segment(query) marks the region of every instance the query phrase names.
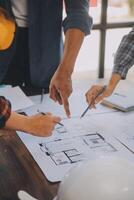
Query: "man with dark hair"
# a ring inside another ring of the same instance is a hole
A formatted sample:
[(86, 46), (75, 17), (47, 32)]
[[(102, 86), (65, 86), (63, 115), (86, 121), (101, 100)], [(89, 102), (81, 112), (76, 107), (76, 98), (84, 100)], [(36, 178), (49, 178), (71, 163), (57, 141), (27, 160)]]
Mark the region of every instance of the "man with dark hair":
[[(33, 0), (0, 0), (0, 6), (3, 6), (10, 14), (15, 19), (17, 28), (16, 35), (13, 45), (4, 53), (0, 57), (1, 62), (0, 63), (0, 82), (15, 85), (24, 85), (28, 87), (35, 87), (41, 89), (43, 88), (50, 91), (50, 96), (53, 100), (63, 104), (68, 117), (70, 115), (68, 99), (72, 91), (72, 82), (71, 77), (77, 56), (85, 35), (89, 34), (92, 24), (92, 20), (88, 14), (89, 0), (65, 0), (66, 17), (62, 21), (63, 9), (63, 0)], [(65, 35), (64, 49), (63, 50), (62, 32), (63, 28)]]
[[(8, 129), (23, 131), (29, 133), (33, 135), (42, 136), (47, 136), (51, 135), (52, 131), (57, 123), (61, 120), (59, 119), (61, 118), (53, 116), (49, 113), (45, 115), (39, 114), (32, 116), (25, 116), (12, 111), (11, 110), (11, 105), (9, 101), (2, 96), (0, 96), (0, 128), (10, 128)], [(7, 12), (2, 8), (0, 8), (0, 56), (1, 54), (1, 53), (6, 51), (7, 48), (10, 48), (10, 46), (14, 37), (15, 25), (13, 19), (9, 17)]]

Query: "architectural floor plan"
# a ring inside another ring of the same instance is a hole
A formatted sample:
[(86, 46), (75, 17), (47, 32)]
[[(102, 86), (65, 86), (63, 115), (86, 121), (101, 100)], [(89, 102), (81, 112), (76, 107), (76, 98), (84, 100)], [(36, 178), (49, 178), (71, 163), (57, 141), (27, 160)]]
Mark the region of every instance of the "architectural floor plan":
[(77, 164), (88, 160), (97, 158), (99, 156), (117, 156), (115, 155), (121, 156), (123, 155), (128, 157), (129, 151), (122, 145), (113, 137), (108, 133), (108, 126), (104, 126), (104, 129), (100, 128), (95, 121), (95, 116), (93, 119), (88, 117), (84, 117), (83, 119), (77, 118), (66, 119), (62, 121), (63, 126), (57, 125), (54, 131), (52, 136), (45, 138), (36, 137), (22, 133), (18, 133), (20, 137), (32, 155), (35, 160), (38, 164), (49, 181), (53, 182), (60, 181), (64, 176), (69, 169)]
[(63, 165), (79, 162), (88, 159), (88, 155), (90, 154), (90, 151), (95, 152), (99, 152), (103, 153), (109, 152), (113, 152), (117, 151), (115, 147), (105, 140), (105, 138), (99, 133), (90, 133), (92, 134), (87, 134), (79, 136), (75, 136), (71, 138), (59, 139), (53, 140), (48, 142), (46, 141), (39, 143), (40, 148), (42, 152), (43, 152), (52, 159), (52, 160), (55, 164), (56, 165)]

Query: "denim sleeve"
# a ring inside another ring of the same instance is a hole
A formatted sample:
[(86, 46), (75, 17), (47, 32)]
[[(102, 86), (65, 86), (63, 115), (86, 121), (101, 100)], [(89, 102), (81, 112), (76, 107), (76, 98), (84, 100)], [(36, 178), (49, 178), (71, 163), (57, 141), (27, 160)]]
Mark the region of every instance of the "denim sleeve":
[(113, 73), (117, 73), (122, 77), (120, 78), (125, 79), (129, 69), (134, 65), (134, 26), (132, 30), (133, 31), (130, 31), (127, 35), (126, 34), (123, 38), (119, 46), (115, 56), (114, 61)]
[(65, 4), (67, 16), (64, 20), (63, 23), (64, 32), (66, 32), (68, 29), (73, 28), (79, 29), (87, 35), (90, 34), (90, 31), (92, 27), (92, 19), (89, 15), (88, 13), (89, 9), (89, 0), (65, 0)]

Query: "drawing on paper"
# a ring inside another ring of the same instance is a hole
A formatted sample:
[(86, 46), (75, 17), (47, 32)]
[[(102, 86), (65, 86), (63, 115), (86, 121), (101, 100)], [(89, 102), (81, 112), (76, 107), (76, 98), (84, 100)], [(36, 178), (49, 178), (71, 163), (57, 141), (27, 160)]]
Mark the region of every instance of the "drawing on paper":
[(60, 126), (62, 125), (57, 124), (55, 130), (57, 133), (67, 133), (67, 130), (65, 126)]
[(94, 133), (92, 134), (87, 134), (80, 136), (75, 136), (71, 138), (57, 139), (51, 141), (47, 141), (39, 143), (39, 146), (42, 152), (43, 152), (52, 159), (52, 160), (55, 164), (56, 165), (62, 165), (74, 163), (82, 161), (88, 159), (89, 154), (91, 151), (98, 152), (103, 152), (105, 153), (118, 151), (116, 149), (101, 136), (102, 135), (98, 133)]

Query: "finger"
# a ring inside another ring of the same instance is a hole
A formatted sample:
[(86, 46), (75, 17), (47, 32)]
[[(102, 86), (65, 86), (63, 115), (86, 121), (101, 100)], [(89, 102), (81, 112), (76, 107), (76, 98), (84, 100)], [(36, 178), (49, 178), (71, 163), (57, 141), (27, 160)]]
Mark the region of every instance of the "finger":
[(44, 114), (51, 116), (52, 116), (52, 113), (48, 112), (47, 112)]
[(58, 90), (54, 85), (52, 89), (50, 89), (51, 93), (50, 94), (50, 98), (52, 98), (56, 103), (58, 101), (59, 104), (62, 105), (62, 100), (60, 94)]
[(89, 109), (95, 108), (96, 109), (95, 103), (91, 103), (93, 104), (90, 104), (90, 108)]
[(100, 103), (101, 100), (102, 102), (103, 96), (101, 95), (96, 98), (94, 99), (93, 100), (90, 105), (92, 105), (89, 107), (93, 108), (96, 108), (96, 104)]
[(91, 104), (92, 101), (93, 103), (94, 95), (91, 93), (86, 93), (86, 100), (89, 105)]
[(101, 93), (98, 97), (98, 94), (102, 88), (102, 86), (100, 87), (101, 86), (97, 86), (95, 87), (90, 91), (87, 93), (87, 96), (88, 104), (90, 100), (90, 105), (94, 105), (94, 107), (96, 103), (97, 104), (100, 100), (102, 98), (102, 94)]
[(67, 117), (70, 117), (71, 113), (70, 114), (69, 103), (67, 99), (64, 99), (63, 103), (64, 107)]
[(48, 137), (52, 135), (53, 133), (54, 127), (49, 129), (52, 129), (50, 130), (46, 133), (46, 131), (43, 132), (45, 133), (42, 133), (41, 137)]
[(87, 103), (89, 104), (89, 109), (96, 108), (94, 98), (95, 100), (95, 96), (91, 94), (87, 93), (86, 96)]
[(59, 117), (54, 116), (53, 119), (53, 120), (55, 123), (59, 123), (61, 120), (61, 118)]
[(42, 113), (38, 113), (34, 115), (31, 116), (41, 117), (44, 115)]
[(95, 104), (100, 103), (106, 96), (107, 98), (107, 90), (105, 89), (96, 99), (96, 100)]
[(52, 135), (54, 128), (55, 130), (56, 123), (54, 121), (51, 125), (51, 126), (50, 130), (51, 128), (50, 133)]
[(52, 88), (50, 85), (49, 91), (50, 95), (49, 95), (51, 99), (52, 99), (56, 102), (57, 101), (56, 94), (56, 89), (53, 85)]
[(71, 113), (70, 112), (69, 106), (68, 97), (63, 93), (61, 94), (62, 100), (62, 104), (63, 102), (64, 109), (66, 113), (67, 117), (70, 117)]
[(59, 104), (62, 105), (63, 103), (62, 104), (62, 99), (60, 95), (60, 92), (58, 91), (56, 91), (56, 98)]
[(90, 95), (96, 96), (100, 90), (101, 90), (102, 86), (93, 86), (88, 92), (89, 96)]
[(58, 91), (59, 101), (59, 102), (62, 106), (63, 102), (63, 99), (67, 98), (68, 99), (72, 92), (72, 90), (68, 89), (64, 90), (66, 89), (62, 90), (64, 89), (59, 89)]
[(95, 103), (96, 104), (100, 103), (104, 98), (104, 95), (100, 95), (100, 96), (96, 98)]

